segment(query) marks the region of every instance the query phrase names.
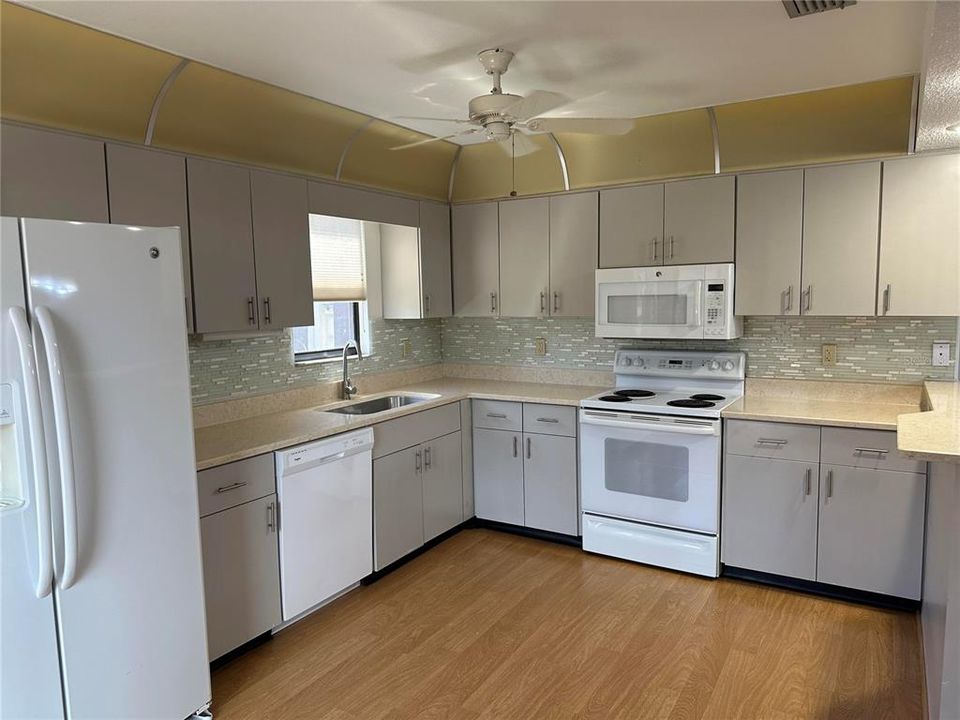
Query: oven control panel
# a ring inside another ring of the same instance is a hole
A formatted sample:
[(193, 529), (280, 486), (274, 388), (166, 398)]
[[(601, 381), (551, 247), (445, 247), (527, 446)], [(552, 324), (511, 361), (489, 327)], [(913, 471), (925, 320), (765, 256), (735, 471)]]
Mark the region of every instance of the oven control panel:
[(616, 351), (614, 373), (622, 375), (637, 375), (684, 378), (705, 378), (743, 380), (745, 372), (745, 355), (739, 352), (717, 353), (687, 351), (660, 351), (621, 349)]

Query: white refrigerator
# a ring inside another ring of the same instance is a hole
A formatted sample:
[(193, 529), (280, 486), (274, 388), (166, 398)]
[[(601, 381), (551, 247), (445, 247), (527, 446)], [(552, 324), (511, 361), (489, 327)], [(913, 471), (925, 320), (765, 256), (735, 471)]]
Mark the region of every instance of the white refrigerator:
[(122, 719), (177, 720), (204, 713), (211, 697), (207, 648), (179, 230), (2, 217), (0, 221), (0, 343), (0, 712), (0, 718)]

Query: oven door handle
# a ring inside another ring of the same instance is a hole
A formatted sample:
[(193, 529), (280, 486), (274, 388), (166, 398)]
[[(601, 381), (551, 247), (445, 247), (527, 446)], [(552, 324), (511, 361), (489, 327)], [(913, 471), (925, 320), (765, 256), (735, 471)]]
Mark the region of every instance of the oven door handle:
[(635, 421), (627, 420), (627, 421), (600, 419), (594, 416), (582, 416), (581, 423), (586, 425), (612, 427), (626, 429), (636, 429), (657, 431), (681, 434), (715, 436), (719, 434), (718, 428), (713, 426), (686, 425), (673, 423), (656, 424), (639, 420)]

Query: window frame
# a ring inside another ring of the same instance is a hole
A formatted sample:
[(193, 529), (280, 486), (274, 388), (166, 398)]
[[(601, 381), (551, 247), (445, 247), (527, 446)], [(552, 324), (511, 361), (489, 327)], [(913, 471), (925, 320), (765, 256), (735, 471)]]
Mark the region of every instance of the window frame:
[[(294, 363), (303, 363), (335, 359), (342, 357), (343, 351), (342, 347), (336, 348), (304, 352), (294, 352)], [(361, 340), (360, 303), (363, 301), (352, 300), (354, 301), (313, 301), (316, 302), (350, 302), (352, 306), (352, 316), (354, 335), (354, 340), (359, 348)], [(348, 352), (348, 357), (357, 357), (357, 348), (351, 348)]]

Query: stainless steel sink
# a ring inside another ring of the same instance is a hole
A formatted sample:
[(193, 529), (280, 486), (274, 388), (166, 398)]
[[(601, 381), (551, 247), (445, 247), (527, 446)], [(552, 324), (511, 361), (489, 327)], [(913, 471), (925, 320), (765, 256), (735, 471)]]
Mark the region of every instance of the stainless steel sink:
[(403, 395), (393, 395), (354, 402), (350, 404), (323, 411), (326, 412), (351, 415), (362, 415), (373, 414), (412, 405), (439, 397), (438, 395), (420, 394), (405, 394)]

